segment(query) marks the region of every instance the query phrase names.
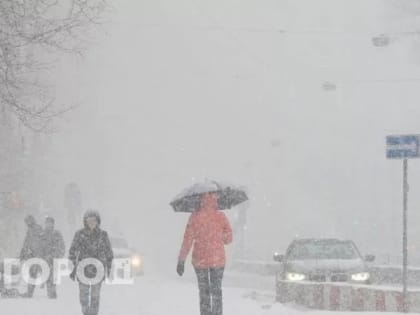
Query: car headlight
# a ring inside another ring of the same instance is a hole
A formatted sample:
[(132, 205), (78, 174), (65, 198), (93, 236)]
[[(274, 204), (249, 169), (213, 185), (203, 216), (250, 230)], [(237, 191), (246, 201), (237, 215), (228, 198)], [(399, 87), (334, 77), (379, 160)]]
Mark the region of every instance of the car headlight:
[(140, 267), (142, 263), (142, 261), (140, 257), (139, 256), (135, 256), (131, 258), (131, 265), (134, 267)]
[(303, 281), (305, 279), (305, 275), (300, 273), (295, 273), (291, 272), (289, 273), (290, 272), (286, 273), (286, 280), (293, 281)]
[(353, 274), (351, 277), (353, 281), (365, 281), (369, 280), (370, 276), (371, 275), (367, 272), (363, 272), (361, 273)]

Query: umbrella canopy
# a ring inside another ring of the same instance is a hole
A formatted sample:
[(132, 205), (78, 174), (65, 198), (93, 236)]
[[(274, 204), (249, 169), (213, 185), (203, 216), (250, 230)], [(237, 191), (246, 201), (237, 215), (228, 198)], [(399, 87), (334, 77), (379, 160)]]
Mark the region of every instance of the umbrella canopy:
[(181, 192), (170, 204), (173, 208), (175, 212), (193, 212), (200, 208), (201, 200), (201, 196), (206, 193), (216, 193), (218, 196), (218, 206), (220, 210), (229, 209), (239, 204), (248, 200), (248, 198), (244, 190), (238, 187), (232, 185), (221, 183), (214, 181), (207, 181), (203, 183), (197, 183)]

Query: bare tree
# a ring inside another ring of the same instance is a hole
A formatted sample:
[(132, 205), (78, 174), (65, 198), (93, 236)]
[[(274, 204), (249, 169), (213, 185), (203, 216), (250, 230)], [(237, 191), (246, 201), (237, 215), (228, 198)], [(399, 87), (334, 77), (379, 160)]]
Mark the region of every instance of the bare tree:
[(55, 60), (54, 54), (63, 52), (77, 54), (82, 53), (96, 28), (103, 24), (106, 11), (109, 7), (105, 0), (0, 0), (0, 109), (14, 115), (27, 127), (35, 131), (44, 131), (55, 117), (70, 109), (70, 105), (61, 105), (56, 103), (49, 92), (51, 88), (43, 78), (43, 74)]

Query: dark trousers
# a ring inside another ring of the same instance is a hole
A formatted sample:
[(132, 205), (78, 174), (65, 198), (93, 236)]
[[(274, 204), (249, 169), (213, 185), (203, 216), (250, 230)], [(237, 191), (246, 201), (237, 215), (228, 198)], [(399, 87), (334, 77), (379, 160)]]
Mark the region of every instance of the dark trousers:
[(93, 285), (87, 285), (79, 282), (79, 294), (82, 311), (83, 315), (97, 315), (99, 311), (100, 293), (101, 287), (101, 283)]
[(52, 299), (56, 299), (57, 298), (56, 285), (54, 282), (54, 267), (51, 263), (51, 265), (49, 265), (51, 271), (48, 279), (46, 283), (48, 297)]
[[(49, 278), (48, 278), (46, 282), (47, 292), (48, 297), (53, 299), (57, 298), (56, 287), (54, 283), (54, 275), (53, 270), (54, 272), (53, 264), (49, 264), (50, 272)], [(40, 267), (37, 265), (32, 265), (29, 271), (30, 275), (33, 279), (37, 278), (39, 274), (41, 271)], [(33, 296), (35, 289), (35, 285), (32, 284), (28, 284), (27, 293), (26, 292), (26, 297), (33, 297)]]
[[(38, 265), (32, 265), (29, 270), (29, 274), (32, 279), (36, 279), (41, 271), (40, 266)], [(35, 290), (35, 285), (31, 284), (28, 284), (27, 286), (27, 290), (26, 297), (32, 298)]]
[(195, 268), (196, 273), (198, 282), (200, 302), (200, 315), (223, 315), (222, 287), (222, 283), (224, 268), (222, 267), (220, 268), (206, 268), (208, 269)]

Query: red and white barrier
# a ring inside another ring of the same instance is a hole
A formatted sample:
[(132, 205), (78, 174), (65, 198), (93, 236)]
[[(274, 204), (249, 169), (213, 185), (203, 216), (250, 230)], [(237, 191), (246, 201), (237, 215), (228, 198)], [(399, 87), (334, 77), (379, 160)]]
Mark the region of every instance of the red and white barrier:
[[(288, 301), (293, 301), (298, 304), (314, 309), (344, 311), (371, 311), (394, 312), (403, 312), (403, 302), (401, 290), (390, 288), (385, 288), (376, 286), (327, 283), (293, 282), (284, 281), (279, 284), (288, 292)], [(408, 308), (410, 312), (420, 312), (420, 291), (414, 291), (410, 290), (408, 293)]]

